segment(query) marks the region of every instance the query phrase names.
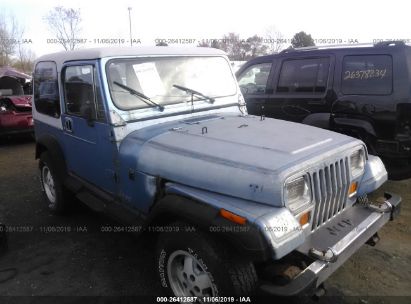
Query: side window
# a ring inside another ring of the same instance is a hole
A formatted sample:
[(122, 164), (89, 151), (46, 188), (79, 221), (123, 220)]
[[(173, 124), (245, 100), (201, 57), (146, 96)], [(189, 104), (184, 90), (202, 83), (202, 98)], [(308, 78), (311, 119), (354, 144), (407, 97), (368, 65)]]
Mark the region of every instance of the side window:
[(86, 115), (86, 111), (92, 111), (92, 117), (96, 120), (95, 92), (94, 94), (94, 77), (93, 66), (89, 65), (83, 65), (79, 66), (69, 66), (65, 68), (64, 73), (64, 84), (63, 82), (65, 97), (65, 105), (67, 114), (85, 117)]
[(284, 93), (325, 93), (327, 86), (329, 68), (329, 58), (316, 58), (314, 59), (296, 59), (284, 61), (281, 68), (279, 79), (276, 92)]
[(343, 60), (341, 88), (343, 94), (388, 95), (392, 93), (392, 57), (388, 55), (361, 55), (359, 56), (345, 56)]
[(266, 88), (269, 74), (271, 69), (272, 63), (261, 63), (263, 64), (258, 64), (251, 66), (244, 71), (239, 77), (238, 83), (240, 87), (245, 94), (262, 94), (266, 92)]
[(35, 107), (37, 112), (51, 116), (56, 118), (60, 118), (60, 103), (58, 83), (57, 72), (57, 67), (55, 62), (39, 62), (35, 68), (33, 80), (34, 96), (34, 101)]

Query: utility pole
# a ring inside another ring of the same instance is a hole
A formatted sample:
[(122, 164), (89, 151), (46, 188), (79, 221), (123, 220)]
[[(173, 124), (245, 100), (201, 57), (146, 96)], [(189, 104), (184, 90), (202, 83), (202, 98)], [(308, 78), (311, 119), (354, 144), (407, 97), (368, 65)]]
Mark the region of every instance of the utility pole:
[(132, 7), (128, 7), (129, 17), (129, 26), (130, 40), (130, 44), (132, 47), (132, 33), (131, 18), (131, 13)]

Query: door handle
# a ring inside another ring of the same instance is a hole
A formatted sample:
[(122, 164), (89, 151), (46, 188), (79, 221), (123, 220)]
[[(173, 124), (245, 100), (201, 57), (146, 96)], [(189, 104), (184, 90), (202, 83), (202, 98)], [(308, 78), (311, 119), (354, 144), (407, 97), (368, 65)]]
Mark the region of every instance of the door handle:
[(65, 122), (64, 126), (66, 131), (70, 133), (73, 133), (73, 124), (72, 119), (68, 118), (65, 118)]

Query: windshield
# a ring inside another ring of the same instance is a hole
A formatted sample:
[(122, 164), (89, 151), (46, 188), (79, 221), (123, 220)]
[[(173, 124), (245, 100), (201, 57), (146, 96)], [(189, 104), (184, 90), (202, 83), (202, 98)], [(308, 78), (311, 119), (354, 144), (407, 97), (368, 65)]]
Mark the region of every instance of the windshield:
[[(130, 90), (127, 87), (146, 96), (156, 103), (163, 106), (171, 104), (186, 102), (191, 102), (192, 94), (188, 91), (181, 90), (177, 86), (182, 86), (198, 92), (210, 98), (215, 98), (234, 95), (236, 92), (236, 82), (231, 72), (228, 61), (222, 57), (151, 57), (149, 58), (117, 59), (110, 60), (107, 65), (107, 72), (110, 91), (113, 101), (118, 108), (125, 110), (148, 108), (150, 106), (135, 94), (130, 94)], [(193, 95), (193, 100), (204, 100), (204, 97), (197, 95)]]

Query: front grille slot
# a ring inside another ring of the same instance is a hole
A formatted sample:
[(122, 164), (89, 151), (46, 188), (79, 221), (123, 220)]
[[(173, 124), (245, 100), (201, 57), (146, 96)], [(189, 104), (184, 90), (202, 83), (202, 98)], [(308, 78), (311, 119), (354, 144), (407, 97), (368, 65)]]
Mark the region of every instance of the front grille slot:
[(350, 179), (349, 177), (348, 158), (343, 158), (311, 173), (313, 199), (315, 206), (313, 212), (312, 230), (314, 230), (329, 220), (343, 210), (344, 210), (347, 198)]

